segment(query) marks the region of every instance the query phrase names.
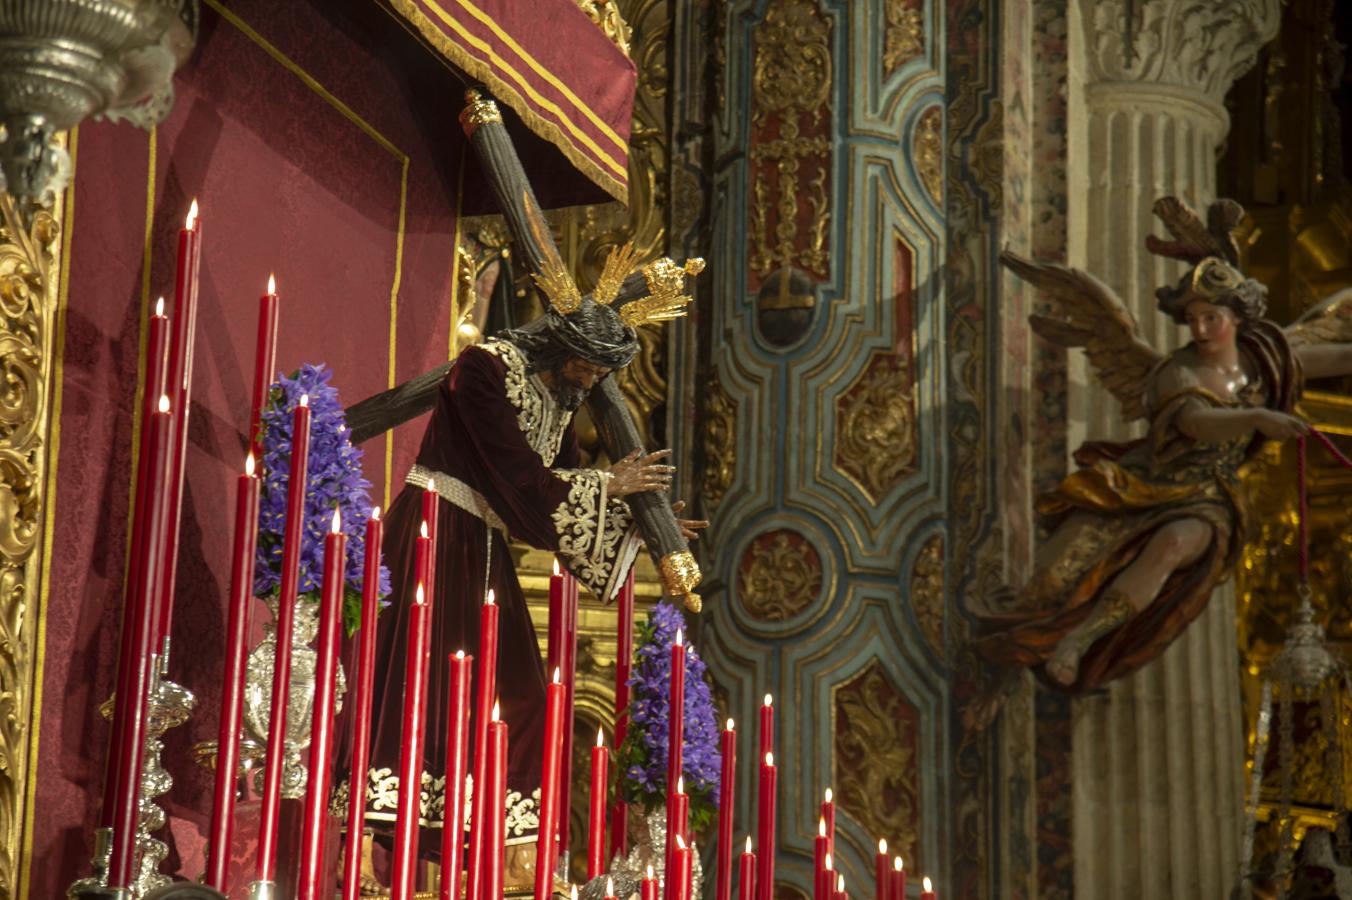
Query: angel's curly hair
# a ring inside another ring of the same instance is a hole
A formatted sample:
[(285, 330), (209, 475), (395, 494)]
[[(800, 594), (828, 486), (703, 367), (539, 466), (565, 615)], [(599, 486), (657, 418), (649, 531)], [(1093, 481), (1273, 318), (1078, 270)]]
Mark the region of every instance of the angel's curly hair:
[(1217, 257), (1208, 257), (1198, 262), (1175, 286), (1159, 288), (1156, 292), (1158, 309), (1179, 324), (1186, 324), (1186, 310), (1189, 303), (1198, 300), (1229, 309), (1235, 314), (1241, 326), (1263, 318), (1267, 308), (1267, 289), (1260, 281), (1245, 277), (1232, 265)]

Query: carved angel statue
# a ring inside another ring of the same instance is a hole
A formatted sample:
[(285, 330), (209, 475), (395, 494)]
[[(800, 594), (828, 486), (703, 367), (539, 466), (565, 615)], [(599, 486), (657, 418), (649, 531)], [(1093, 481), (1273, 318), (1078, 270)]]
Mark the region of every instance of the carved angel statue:
[[(1003, 264), (1059, 301), (1061, 316), (1031, 316), (1034, 331), (1060, 347), (1083, 347), (1099, 380), (1120, 400), (1127, 419), (1148, 422), (1147, 436), (1127, 443), (1088, 442), (1074, 454), (1078, 469), (1037, 500), (1037, 509), (1053, 530), (1040, 548), (1030, 582), (1007, 603), (979, 613), (975, 650), (1010, 674), (1030, 666), (1058, 689), (1079, 694), (1129, 674), (1157, 657), (1203, 610), (1213, 589), (1237, 560), (1244, 541), (1245, 507), (1237, 471), (1267, 440), (1284, 440), (1306, 433), (1308, 426), (1292, 412), (1305, 377), (1332, 377), (1352, 372), (1352, 289), (1335, 294), (1286, 330), (1264, 318), (1267, 288), (1239, 272), (1238, 248), (1231, 234), (1244, 212), (1237, 203), (1225, 199), (1210, 205), (1206, 222), (1176, 198), (1166, 196), (1153, 206), (1174, 240), (1147, 239), (1148, 250), (1193, 264), (1178, 284), (1157, 290), (1159, 310), (1191, 331), (1192, 342), (1165, 356), (1144, 342), (1129, 311), (1106, 285), (1083, 271), (1002, 253)], [(998, 708), (998, 692), (967, 715), (979, 723)]]

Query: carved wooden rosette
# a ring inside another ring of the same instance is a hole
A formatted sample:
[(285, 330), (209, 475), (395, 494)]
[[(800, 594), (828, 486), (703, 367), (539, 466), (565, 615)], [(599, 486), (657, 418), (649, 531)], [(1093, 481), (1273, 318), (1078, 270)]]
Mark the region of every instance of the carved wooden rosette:
[(47, 211), (38, 211), (25, 223), (8, 194), (0, 194), (0, 354), (6, 381), (0, 395), (0, 762), (0, 897), (16, 896), (30, 766), (31, 726), (38, 654), (37, 626), (43, 599), (40, 595), (41, 556), (39, 550), (48, 498), (50, 391), (59, 274), (55, 255), (62, 224)]

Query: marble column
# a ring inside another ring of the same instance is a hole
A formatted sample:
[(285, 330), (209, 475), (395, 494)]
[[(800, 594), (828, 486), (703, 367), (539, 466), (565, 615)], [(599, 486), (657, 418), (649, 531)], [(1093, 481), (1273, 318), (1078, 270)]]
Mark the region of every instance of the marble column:
[[(1181, 275), (1181, 266), (1145, 252), (1143, 241), (1148, 231), (1164, 234), (1149, 210), (1156, 197), (1175, 193), (1200, 210), (1215, 197), (1216, 156), (1230, 124), (1222, 100), (1233, 81), (1252, 66), (1262, 45), (1275, 36), (1280, 20), (1281, 0), (1134, 0), (1069, 0), (1070, 34), (1068, 153), (1069, 210), (1068, 261), (1110, 284), (1138, 318), (1147, 341), (1168, 350), (1184, 341), (1183, 332), (1155, 311), (1154, 288)], [(1216, 590), (1206, 611), (1159, 660), (1133, 677), (1112, 683), (1104, 693), (1077, 701), (1073, 715), (1072, 783), (1075, 897), (1097, 900), (1147, 897), (1164, 900), (1228, 897), (1239, 872), (1244, 751), (1233, 587), (1227, 583)], [(1069, 402), (1069, 445), (1073, 448), (1087, 437), (1126, 437), (1139, 432), (1122, 424), (1117, 403), (1099, 389), (1074, 353)]]

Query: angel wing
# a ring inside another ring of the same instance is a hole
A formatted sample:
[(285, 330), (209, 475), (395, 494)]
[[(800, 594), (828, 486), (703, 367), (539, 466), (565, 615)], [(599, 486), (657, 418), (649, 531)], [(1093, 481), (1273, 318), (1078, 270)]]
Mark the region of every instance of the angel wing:
[(1141, 339), (1137, 324), (1131, 314), (1108, 286), (1085, 272), (1056, 264), (1035, 262), (1008, 251), (1000, 253), (1000, 261), (1020, 278), (1047, 292), (1060, 303), (1062, 317), (1031, 315), (1029, 321), (1036, 334), (1064, 348), (1080, 347), (1084, 349), (1099, 381), (1122, 403), (1124, 413), (1129, 421), (1146, 416), (1146, 396), (1151, 372), (1163, 359), (1162, 355)]
[(1352, 342), (1352, 287), (1335, 293), (1319, 304), (1306, 311), (1298, 320), (1284, 330), (1292, 346), (1337, 342)]

